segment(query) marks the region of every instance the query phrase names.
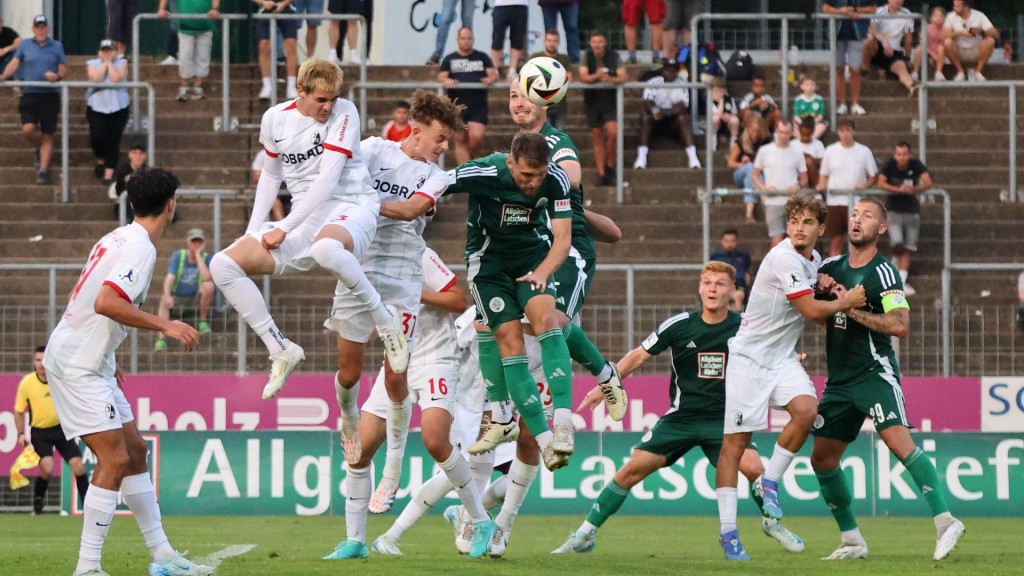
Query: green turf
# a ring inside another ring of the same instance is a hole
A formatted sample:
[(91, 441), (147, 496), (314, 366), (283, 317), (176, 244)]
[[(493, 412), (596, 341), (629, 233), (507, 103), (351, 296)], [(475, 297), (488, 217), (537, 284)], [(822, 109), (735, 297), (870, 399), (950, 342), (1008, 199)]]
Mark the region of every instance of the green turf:
[[(173, 545), (195, 557), (211, 554), (234, 544), (257, 544), (251, 552), (223, 561), (216, 573), (221, 576), (346, 574), (402, 576), (451, 574), (496, 575), (653, 575), (704, 574), (813, 575), (869, 574), (900, 575), (970, 574), (1002, 575), (1021, 574), (1020, 519), (966, 519), (968, 530), (956, 551), (944, 562), (933, 562), (934, 530), (929, 518), (865, 518), (860, 525), (870, 547), (870, 558), (860, 561), (825, 563), (819, 559), (830, 554), (838, 543), (838, 532), (830, 517), (787, 517), (786, 524), (805, 539), (808, 548), (801, 554), (789, 554), (761, 533), (756, 518), (741, 518), (740, 529), (752, 563), (726, 563), (716, 539), (717, 520), (709, 517), (661, 517), (621, 516), (612, 518), (599, 533), (595, 550), (587, 555), (550, 556), (583, 517), (523, 516), (517, 521), (507, 555), (502, 559), (471, 560), (454, 552), (451, 532), (439, 515), (431, 515), (403, 537), (403, 558), (387, 558), (371, 553), (369, 560), (320, 561), (344, 534), (344, 520), (338, 517), (165, 517), (165, 527)], [(0, 576), (71, 575), (76, 561), (81, 519), (53, 516), (1, 515), (0, 520)], [(117, 517), (104, 548), (104, 569), (112, 576), (145, 575), (148, 555), (133, 519)], [(371, 539), (386, 530), (395, 515), (370, 517), (368, 531)]]

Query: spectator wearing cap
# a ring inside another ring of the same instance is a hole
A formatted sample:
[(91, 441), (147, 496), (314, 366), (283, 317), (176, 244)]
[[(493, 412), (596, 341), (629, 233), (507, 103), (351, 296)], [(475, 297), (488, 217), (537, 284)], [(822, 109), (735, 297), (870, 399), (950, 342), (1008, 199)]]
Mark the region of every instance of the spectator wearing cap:
[(87, 61), (87, 71), (89, 82), (105, 84), (103, 87), (91, 88), (86, 93), (87, 106), (86, 115), (90, 130), (90, 144), (96, 159), (94, 175), (108, 186), (112, 183), (120, 152), (120, 143), (129, 115), (129, 95), (127, 89), (115, 87), (127, 79), (128, 73), (127, 60), (122, 56), (116, 55), (114, 42), (108, 38), (100, 42), (98, 57)]
[[(135, 171), (148, 166), (147, 162), (148, 154), (145, 146), (140, 143), (134, 143), (128, 151), (128, 160), (120, 165), (115, 172), (114, 177), (114, 182), (110, 185), (108, 196), (115, 201), (114, 212), (115, 219), (119, 219), (119, 208), (116, 203), (121, 195), (125, 192), (127, 183), (131, 176)], [(133, 213), (130, 203), (127, 206), (127, 222), (133, 221)], [(176, 210), (174, 220), (178, 220), (178, 213)]]
[[(690, 168), (700, 168), (701, 164), (697, 156), (688, 116), (689, 96), (679, 77), (679, 67), (675, 60), (667, 58), (662, 60), (661, 73), (646, 82), (653, 88), (645, 88), (643, 94), (643, 108), (640, 125), (640, 144), (637, 151), (637, 158), (633, 165), (634, 169), (645, 169), (647, 165), (647, 158), (651, 136), (656, 129), (677, 135), (684, 146)], [(663, 86), (677, 84), (681, 86), (669, 88), (659, 88)]]
[[(208, 319), (209, 311), (214, 295), (214, 285), (209, 269), (212, 255), (205, 251), (205, 236), (203, 230), (193, 227), (187, 234), (187, 247), (172, 253), (167, 273), (163, 283), (163, 291), (157, 315), (164, 320), (169, 320), (171, 310), (177, 308), (180, 312), (183, 308), (198, 309), (197, 329), (201, 335), (212, 332)], [(161, 334), (154, 344), (154, 351), (163, 351), (167, 349), (166, 335)]]
[[(19, 104), (22, 126), (22, 133), (31, 146), (35, 148), (39, 171), (37, 176), (36, 184), (51, 184), (49, 168), (53, 150), (53, 139), (61, 106), (60, 93), (57, 87), (32, 87), (25, 88)], [(58, 82), (66, 77), (66, 59), (63, 45), (50, 37), (47, 17), (38, 14), (33, 21), (33, 37), (31, 41), (21, 42), (15, 51), (14, 56), (0, 74), (0, 81), (7, 80), (17, 73), (23, 81)]]
[(0, 14), (0, 72), (4, 69), (13, 57), (21, 41), (19, 34), (13, 29), (4, 25), (4, 20)]

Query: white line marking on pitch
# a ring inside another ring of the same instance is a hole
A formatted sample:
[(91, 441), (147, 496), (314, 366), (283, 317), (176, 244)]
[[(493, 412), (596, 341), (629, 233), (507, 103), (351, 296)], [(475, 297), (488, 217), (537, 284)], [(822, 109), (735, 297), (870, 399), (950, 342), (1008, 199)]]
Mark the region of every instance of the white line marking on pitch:
[(209, 566), (214, 569), (224, 560), (231, 557), (243, 555), (256, 547), (256, 544), (246, 544), (244, 545), (231, 545), (226, 548), (203, 557), (195, 558), (192, 562)]

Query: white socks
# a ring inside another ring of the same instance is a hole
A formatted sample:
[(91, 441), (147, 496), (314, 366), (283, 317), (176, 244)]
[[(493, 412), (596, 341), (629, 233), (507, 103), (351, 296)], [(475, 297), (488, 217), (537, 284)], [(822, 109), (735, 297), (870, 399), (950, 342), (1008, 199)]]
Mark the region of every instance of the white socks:
[(572, 425), (572, 410), (568, 408), (555, 408), (553, 411), (553, 417), (552, 422), (555, 424), (563, 423), (567, 424)]
[(89, 570), (100, 568), (101, 555), (103, 543), (108, 532), (117, 506), (117, 491), (106, 489), (91, 485), (85, 496), (84, 503), (83, 526), (80, 544), (79, 558), (76, 572), (85, 572)]
[(510, 467), (505, 498), (500, 512), (495, 520), (499, 527), (506, 530), (511, 527), (525, 499), (527, 493), (539, 470), (539, 465), (527, 465), (515, 457)]
[(595, 376), (598, 382), (602, 383), (606, 382), (610, 379), (613, 374), (611, 365), (606, 362), (604, 366), (599, 373)]
[(765, 471), (764, 476), (767, 480), (778, 482), (790, 465), (795, 454), (783, 448), (776, 442), (772, 456)]
[(346, 463), (345, 493), (346, 497), (345, 508), (347, 539), (366, 544), (366, 522), (369, 500), (372, 494), (372, 480), (370, 476), (370, 467), (359, 469), (352, 469)]
[(841, 532), (841, 544), (846, 545), (866, 545), (866, 542), (863, 537), (858, 528), (855, 528), (851, 530)]
[(411, 499), (385, 535), (396, 540), (400, 540), (404, 533), (411, 528), (432, 508), (443, 499), (446, 494), (452, 490), (453, 486), (445, 474), (437, 474), (426, 481)]
[(480, 496), (475, 483), (468, 463), (457, 450), (452, 449), (451, 453), (447, 460), (439, 464), (458, 495), (473, 523), (488, 520), (489, 516), (482, 506)]
[(297, 76), (288, 76), (286, 85), (289, 92), (293, 92), (297, 90)]
[(502, 505), (507, 495), (508, 477), (503, 475), (487, 486), (482, 496), (482, 502), (485, 509), (489, 510)]
[(718, 488), (716, 492), (717, 493), (720, 523), (720, 534), (724, 534), (737, 529), (737, 515), (738, 495), (737, 488), (733, 487), (726, 487), (722, 488)]
[(648, 146), (638, 146), (637, 150), (637, 154), (638, 158), (642, 158), (645, 162), (648, 156), (649, 148)]
[(542, 453), (553, 440), (553, 433), (549, 428), (540, 433), (535, 435), (535, 439), (541, 452)]
[(265, 90), (270, 91), (272, 88), (271, 80), (270, 77), (262, 77), (262, 86)]
[(348, 389), (342, 387), (338, 381), (338, 373), (335, 374), (334, 381), (337, 401), (340, 408), (343, 419), (343, 425), (347, 433), (354, 434), (360, 417), (358, 405), (359, 383), (357, 382), (352, 388)]
[(262, 340), (271, 354), (283, 350), (291, 343), (285, 338), (274, 322), (261, 292), (254, 282), (248, 277), (244, 270), (228, 256), (219, 252), (212, 259), (209, 268), (213, 279), (228, 301)]
[(399, 402), (390, 401), (386, 417), (387, 439), (387, 457), (384, 476), (397, 482), (400, 478), (408, 433), (411, 419), (412, 407), (411, 399), (408, 395), (403, 401)]
[[(478, 492), (482, 494), (487, 488), (494, 469), (495, 453), (493, 450), (486, 453), (469, 456), (469, 463), (472, 475), (477, 486)], [(485, 508), (490, 508), (493, 506), (485, 506)]]
[(329, 238), (323, 238), (311, 244), (310, 254), (322, 268), (331, 272), (343, 286), (349, 289), (354, 297), (367, 308), (373, 318), (375, 324), (379, 326), (390, 326), (392, 322), (392, 316), (384, 306), (377, 291), (369, 282), (356, 256), (347, 250), (339, 241)]
[(123, 478), (120, 491), (126, 503), (132, 512), (154, 561), (158, 563), (163, 563), (173, 558), (176, 553), (170, 545), (162, 526), (161, 514), (154, 487), (148, 472)]
[(899, 273), (902, 283), (906, 284), (909, 275), (909, 271), (907, 270), (899, 270)]
[(511, 400), (506, 399), (501, 401), (491, 402), (491, 417), (492, 421), (501, 424), (506, 424), (512, 421), (513, 417), (514, 405)]

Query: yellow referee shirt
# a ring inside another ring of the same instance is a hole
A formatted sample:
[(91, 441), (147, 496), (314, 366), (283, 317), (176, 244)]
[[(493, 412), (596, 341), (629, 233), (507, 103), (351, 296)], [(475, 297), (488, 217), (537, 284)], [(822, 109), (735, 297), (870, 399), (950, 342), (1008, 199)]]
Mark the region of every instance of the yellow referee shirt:
[(32, 372), (24, 377), (19, 384), (16, 397), (15, 412), (24, 412), (28, 409), (31, 414), (30, 423), (33, 428), (51, 428), (60, 424), (50, 392), (48, 385), (40, 380), (36, 373)]

